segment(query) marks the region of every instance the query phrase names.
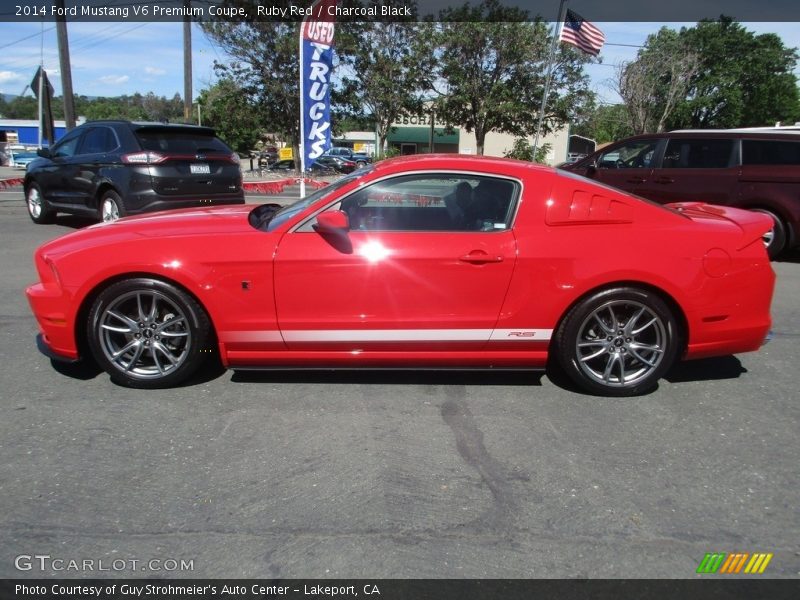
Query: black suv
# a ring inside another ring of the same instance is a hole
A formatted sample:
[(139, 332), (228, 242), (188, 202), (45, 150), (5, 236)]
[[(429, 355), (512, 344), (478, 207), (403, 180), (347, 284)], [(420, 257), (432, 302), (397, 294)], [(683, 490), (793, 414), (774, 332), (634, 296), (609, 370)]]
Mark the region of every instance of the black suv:
[(153, 123), (134, 123), (126, 121), (91, 121), (69, 132), (51, 148), (39, 150), (39, 158), (28, 164), (24, 184), (29, 215), (36, 224), (49, 222), (60, 212), (92, 216), (108, 222), (124, 216), (167, 209), (226, 204), (243, 204), (244, 200), (239, 157), (215, 135), (214, 130), (206, 127)]

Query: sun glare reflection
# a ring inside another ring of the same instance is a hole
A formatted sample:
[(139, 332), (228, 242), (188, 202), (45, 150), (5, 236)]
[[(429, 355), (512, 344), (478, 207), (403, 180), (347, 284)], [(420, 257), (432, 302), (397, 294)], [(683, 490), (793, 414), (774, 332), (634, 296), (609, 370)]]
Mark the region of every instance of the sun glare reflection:
[(358, 253), (362, 257), (366, 258), (368, 262), (373, 263), (380, 262), (390, 255), (390, 251), (378, 241), (373, 240), (365, 243), (359, 248)]

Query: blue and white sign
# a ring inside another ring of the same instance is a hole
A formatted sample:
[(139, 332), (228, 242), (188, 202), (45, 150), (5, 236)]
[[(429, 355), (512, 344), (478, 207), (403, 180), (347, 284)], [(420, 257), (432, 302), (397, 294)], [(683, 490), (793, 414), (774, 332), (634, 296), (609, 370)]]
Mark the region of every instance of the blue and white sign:
[(332, 67), (336, 0), (318, 0), (311, 6), (311, 14), (302, 21), (300, 39), (301, 130), (301, 162), (303, 171), (310, 167), (331, 145), (330, 96), (330, 86)]

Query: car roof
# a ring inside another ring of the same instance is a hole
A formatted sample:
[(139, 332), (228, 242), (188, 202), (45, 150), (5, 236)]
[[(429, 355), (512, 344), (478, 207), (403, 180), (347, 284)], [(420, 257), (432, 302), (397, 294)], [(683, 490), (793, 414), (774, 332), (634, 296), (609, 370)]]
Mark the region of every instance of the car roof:
[(412, 170), (416, 169), (429, 170), (441, 168), (447, 170), (472, 170), (491, 172), (496, 170), (505, 172), (523, 169), (529, 169), (547, 172), (552, 171), (551, 167), (530, 162), (507, 158), (474, 155), (454, 154), (416, 154), (383, 160), (375, 164), (376, 170)]
[(175, 123), (168, 123), (153, 121), (132, 121), (117, 119), (100, 119), (84, 122), (82, 126), (103, 124), (112, 125), (125, 125), (137, 130), (146, 129), (155, 130), (159, 129), (167, 131), (191, 131), (206, 135), (216, 135), (213, 128), (191, 124)]

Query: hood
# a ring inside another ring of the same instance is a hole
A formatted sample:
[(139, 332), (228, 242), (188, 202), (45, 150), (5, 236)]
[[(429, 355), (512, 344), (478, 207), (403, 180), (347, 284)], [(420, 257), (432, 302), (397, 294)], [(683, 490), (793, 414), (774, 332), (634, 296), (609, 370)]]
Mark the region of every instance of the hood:
[(176, 238), (231, 234), (254, 231), (247, 218), (256, 205), (234, 205), (216, 207), (183, 209), (150, 213), (142, 216), (126, 217), (114, 222), (106, 223), (99, 223), (65, 235), (42, 246), (41, 251), (53, 255), (68, 253), (74, 250), (83, 250), (89, 247), (104, 246), (133, 239), (150, 238)]

